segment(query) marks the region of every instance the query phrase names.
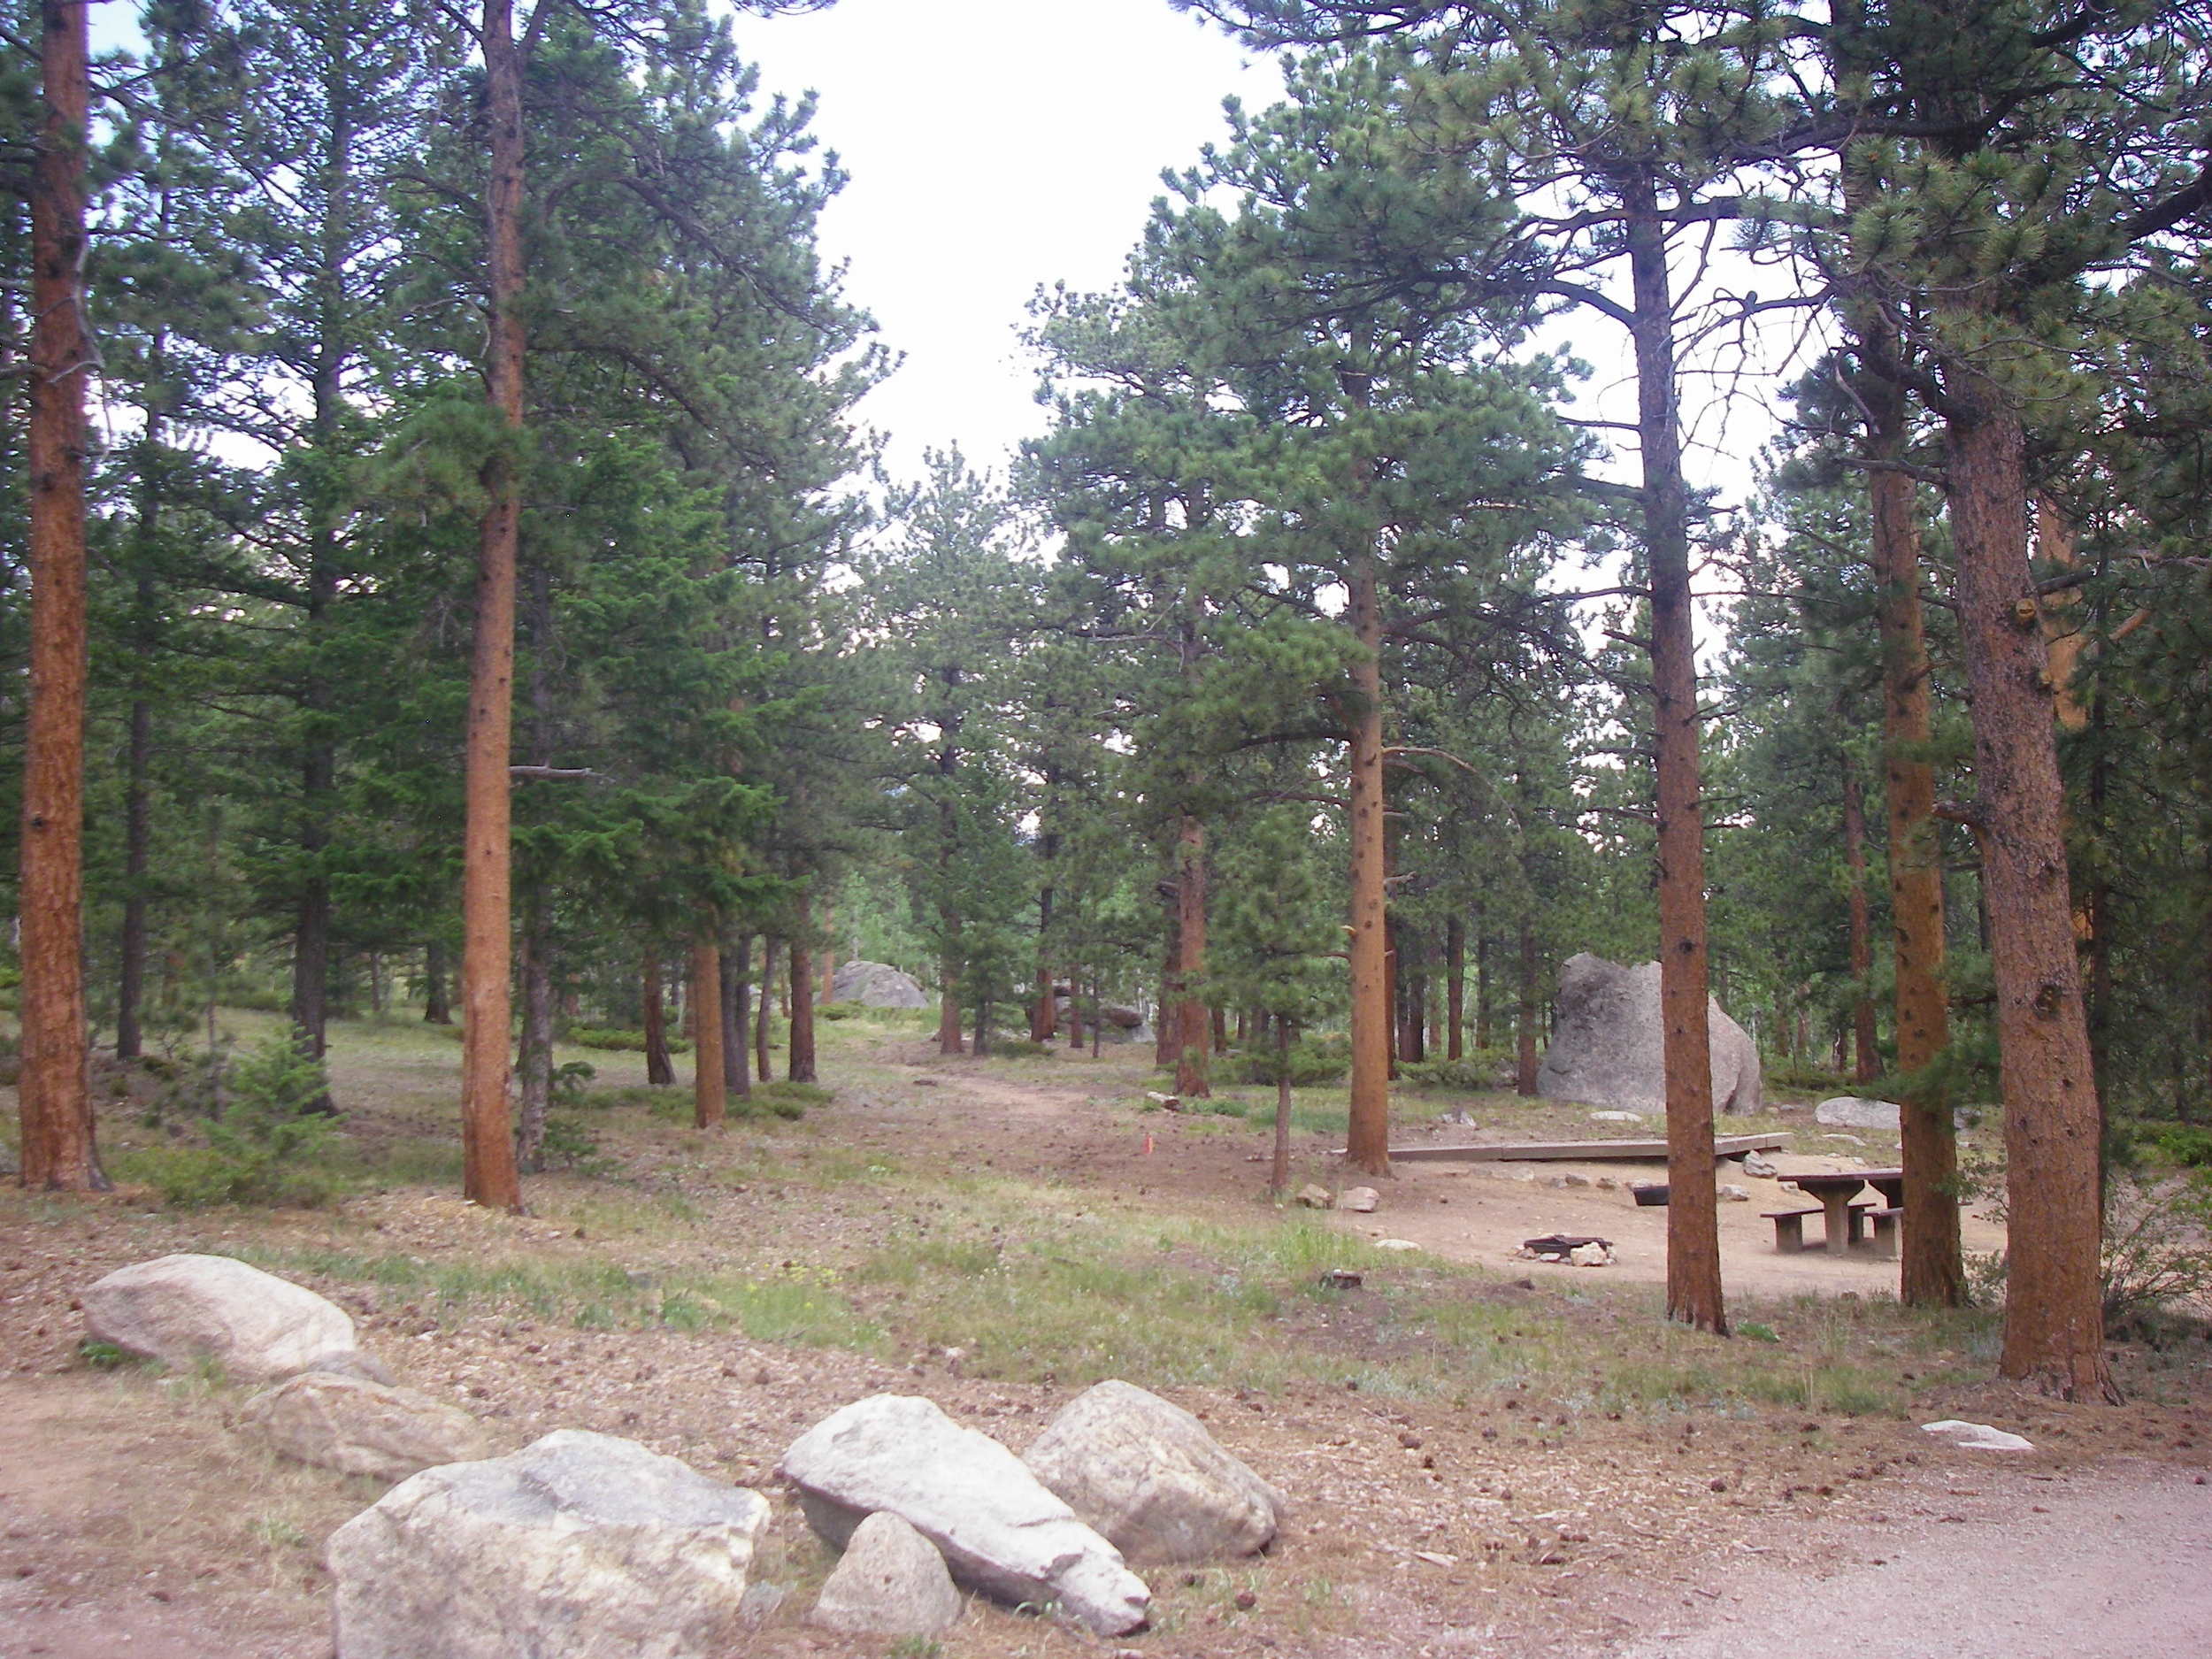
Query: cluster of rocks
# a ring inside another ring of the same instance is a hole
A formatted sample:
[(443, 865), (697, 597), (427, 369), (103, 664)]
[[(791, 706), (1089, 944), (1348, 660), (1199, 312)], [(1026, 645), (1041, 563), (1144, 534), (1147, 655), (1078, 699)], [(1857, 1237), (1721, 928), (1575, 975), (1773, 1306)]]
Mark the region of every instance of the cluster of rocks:
[(1554, 1234), (1525, 1240), (1513, 1254), (1516, 1258), (1586, 1267), (1613, 1265), (1615, 1259), (1611, 1240), (1581, 1235)]
[(286, 1455), (348, 1473), (398, 1480), (432, 1465), (484, 1457), (490, 1448), (481, 1428), (471, 1413), (400, 1385), (380, 1360), (359, 1347), (351, 1318), (333, 1302), (299, 1286), (229, 1257), (180, 1253), (120, 1269), (91, 1286), (81, 1298), (89, 1340), (179, 1368), (209, 1363), (236, 1380), (273, 1384), (246, 1401), (241, 1419)]
[[(89, 1337), (173, 1365), (211, 1361), (236, 1378), (275, 1384), (248, 1401), (241, 1419), (288, 1456), (400, 1483), (330, 1537), (337, 1659), (496, 1659), (556, 1651), (567, 1659), (675, 1659), (733, 1649), (759, 1615), (765, 1588), (747, 1584), (771, 1509), (767, 1500), (626, 1440), (562, 1430), (497, 1458), (470, 1414), (396, 1384), (359, 1346), (344, 1311), (312, 1292), (229, 1258), (180, 1255), (119, 1270), (82, 1296)], [(1265, 1549), (1282, 1524), (1285, 1500), (1180, 1408), (1127, 1382), (1107, 1381), (1071, 1401), (1020, 1455), (920, 1398), (879, 1394), (837, 1410), (792, 1444), (778, 1467), (814, 1531), (843, 1553), (809, 1617), (828, 1629), (877, 1637), (932, 1639), (961, 1616), (963, 1589), (1056, 1614), (1101, 1636), (1121, 1636), (1146, 1623), (1151, 1592), (1132, 1567), (1224, 1560)]]

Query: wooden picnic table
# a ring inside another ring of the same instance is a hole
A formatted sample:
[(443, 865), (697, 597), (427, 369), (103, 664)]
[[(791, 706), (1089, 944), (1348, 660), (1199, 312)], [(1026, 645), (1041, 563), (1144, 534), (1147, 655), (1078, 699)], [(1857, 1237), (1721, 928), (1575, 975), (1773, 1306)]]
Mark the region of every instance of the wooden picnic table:
[[(1822, 1204), (1824, 1216), (1824, 1249), (1840, 1254), (1860, 1240), (1863, 1213), (1867, 1206), (1853, 1203), (1864, 1187), (1872, 1186), (1883, 1197), (1889, 1211), (1901, 1206), (1903, 1172), (1901, 1168), (1795, 1174), (1780, 1178)], [(1880, 1224), (1894, 1220), (1893, 1215), (1878, 1212), (1877, 1240), (1888, 1240), (1893, 1228)]]

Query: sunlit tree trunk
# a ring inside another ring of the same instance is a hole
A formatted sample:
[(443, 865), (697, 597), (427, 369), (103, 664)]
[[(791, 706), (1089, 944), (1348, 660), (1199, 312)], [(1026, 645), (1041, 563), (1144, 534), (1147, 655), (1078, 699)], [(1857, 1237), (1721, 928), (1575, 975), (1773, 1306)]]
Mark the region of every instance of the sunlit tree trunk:
[(33, 302), (29, 429), (31, 630), (20, 851), (20, 1179), (29, 1188), (97, 1191), (109, 1186), (97, 1159), (88, 1074), (88, 1040), (81, 926), (84, 735), (87, 673), (85, 506), (86, 384), (94, 350), (84, 323), (85, 139), (89, 100), (86, 7), (71, 0), (44, 0), (41, 7), (42, 114), (32, 176)]
[(1382, 691), (1380, 680), (1381, 626), (1376, 557), (1370, 550), (1355, 557), (1350, 573), (1348, 618), (1360, 649), (1351, 670), (1351, 695), (1347, 712), (1350, 731), (1349, 754), (1351, 1068), (1348, 1158), (1352, 1166), (1370, 1174), (1386, 1174), (1390, 1169), (1388, 1123), (1391, 1010), (1387, 980)]

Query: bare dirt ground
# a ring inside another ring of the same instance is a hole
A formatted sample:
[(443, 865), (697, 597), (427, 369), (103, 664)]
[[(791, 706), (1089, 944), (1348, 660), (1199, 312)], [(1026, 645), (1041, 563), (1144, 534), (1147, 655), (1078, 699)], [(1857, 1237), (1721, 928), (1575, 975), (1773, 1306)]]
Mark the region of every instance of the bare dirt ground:
[[(1619, 1179), (1640, 1169), (1404, 1164), (1375, 1214), (1332, 1220), (1487, 1270), (1463, 1291), (1554, 1356), (1548, 1366), (1453, 1393), (1348, 1389), (1298, 1369), (1163, 1387), (1294, 1501), (1290, 1529), (1264, 1559), (1153, 1578), (1156, 1623), (1126, 1647), (1160, 1658), (1461, 1655), (1506, 1659), (1747, 1654), (1780, 1640), (1802, 1655), (2206, 1652), (2212, 1348), (2121, 1352), (2129, 1406), (2070, 1407), (1993, 1385), (1966, 1331), (1860, 1356), (1922, 1378), (1876, 1406), (1658, 1396), (1609, 1409), (1605, 1375), (1677, 1339), (1655, 1318), (1664, 1211), (1636, 1210), (1624, 1190), (1547, 1186), (1571, 1171)], [(1262, 1196), (1263, 1135), (1237, 1120), (1141, 1110), (1141, 1061), (944, 1062), (911, 1037), (841, 1032), (824, 1071), (840, 1098), (796, 1124), (749, 1119), (719, 1142), (634, 1111), (603, 1131), (621, 1173), (534, 1181), (531, 1217), (485, 1215), (432, 1185), (395, 1185), (326, 1212), (163, 1211), (144, 1200), (0, 1197), (0, 1655), (307, 1659), (329, 1653), (321, 1539), (379, 1495), (376, 1485), (278, 1461), (234, 1426), (246, 1392), (209, 1377), (87, 1369), (73, 1298), (105, 1271), (173, 1249), (369, 1253), (426, 1266), (523, 1259), (644, 1285), (680, 1267), (847, 1287), (895, 1337), (872, 1345), (756, 1340), (730, 1329), (587, 1323), (492, 1301), (445, 1304), (423, 1284), (286, 1268), (343, 1306), (408, 1383), (467, 1402), (508, 1448), (559, 1425), (620, 1433), (772, 1494), (781, 1450), (828, 1410), (876, 1391), (919, 1393), (1019, 1450), (1077, 1386), (1048, 1376), (977, 1375), (953, 1342), (899, 1340), (898, 1292), (858, 1290), (835, 1276), (888, 1243), (957, 1231), (956, 1183), (986, 1180), (1035, 1206), (1010, 1225), (1048, 1229), (1088, 1216), (1275, 1225)], [(1765, 1180), (1755, 1202), (1724, 1206), (1725, 1271), (1740, 1319), (1772, 1331), (1774, 1347), (1703, 1340), (1717, 1388), (1742, 1364), (1814, 1366), (1861, 1339), (1832, 1316), (1844, 1294), (1872, 1306), (1894, 1268), (1863, 1259), (1776, 1256), (1762, 1211), (1787, 1200)], [(455, 1056), (418, 1042), (346, 1047), (337, 1073), (364, 1137), (440, 1122)], [(883, 1650), (806, 1629), (800, 1617), (829, 1559), (782, 1502), (757, 1578), (790, 1587), (749, 1651), (848, 1659)], [(1048, 1623), (977, 1603), (942, 1643), (951, 1659), (1097, 1653), (1100, 1646)], [(1322, 1356), (1405, 1340), (1351, 1297), (1284, 1305), (1274, 1324), (1291, 1348)], [(1543, 1268), (1509, 1258), (1520, 1238), (1561, 1229), (1615, 1238), (1623, 1260), (1612, 1270)], [(1917, 1423), (1950, 1415), (1997, 1423), (2033, 1438), (2039, 1450), (2003, 1459), (1934, 1444)], [(1475, 1130), (1407, 1124), (1405, 1136), (1509, 1137), (1567, 1123), (1498, 1102)], [(1311, 1133), (1299, 1140), (1300, 1179), (1339, 1179)], [(1589, 1379), (1564, 1379), (1556, 1355), (1588, 1352)]]

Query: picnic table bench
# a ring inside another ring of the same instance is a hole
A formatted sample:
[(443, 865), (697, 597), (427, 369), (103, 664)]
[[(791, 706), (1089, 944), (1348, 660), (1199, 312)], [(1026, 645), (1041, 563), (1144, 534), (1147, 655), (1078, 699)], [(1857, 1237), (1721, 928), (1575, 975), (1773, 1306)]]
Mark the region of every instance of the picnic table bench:
[[(1903, 1172), (1901, 1168), (1801, 1174), (1781, 1178), (1816, 1202), (1817, 1208), (1763, 1213), (1775, 1223), (1778, 1252), (1803, 1249), (1802, 1227), (1805, 1217), (1819, 1213), (1824, 1218), (1824, 1248), (1838, 1254), (1867, 1242), (1868, 1223), (1872, 1225), (1872, 1243), (1878, 1253), (1893, 1256), (1896, 1254), (1898, 1222), (1901, 1213)], [(1864, 1187), (1872, 1187), (1886, 1202), (1878, 1204), (1857, 1196)]]

